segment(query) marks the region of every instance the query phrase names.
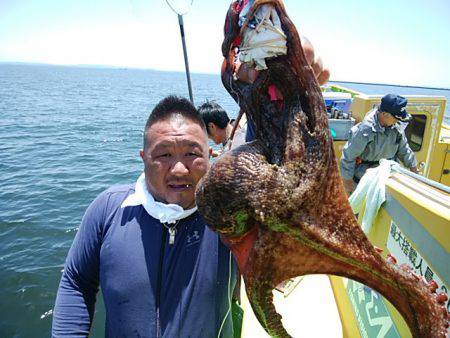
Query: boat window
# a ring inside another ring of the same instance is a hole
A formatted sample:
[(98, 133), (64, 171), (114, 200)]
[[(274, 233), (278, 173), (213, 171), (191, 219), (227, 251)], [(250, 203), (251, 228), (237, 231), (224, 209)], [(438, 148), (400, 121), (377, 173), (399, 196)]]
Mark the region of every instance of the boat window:
[(426, 125), (427, 117), (426, 115), (419, 114), (417, 115), (413, 115), (413, 119), (408, 125), (405, 130), (405, 133), (408, 140), (409, 145), (414, 152), (420, 151), (422, 147), (425, 130)]

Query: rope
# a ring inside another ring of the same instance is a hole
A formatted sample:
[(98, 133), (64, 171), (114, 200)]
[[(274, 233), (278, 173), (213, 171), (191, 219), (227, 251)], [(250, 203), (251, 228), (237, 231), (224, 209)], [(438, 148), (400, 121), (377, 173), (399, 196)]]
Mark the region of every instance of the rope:
[(285, 46), (281, 46), (271, 45), (271, 43), (279, 41), (285, 41), (284, 39), (278, 38), (279, 39), (275, 39), (267, 40), (252, 44), (248, 44), (248, 46), (246, 47), (241, 47), (240, 49), (241, 53), (243, 51), (253, 50), (252, 49), (263, 47), (269, 47), (272, 49), (283, 49), (287, 48)]

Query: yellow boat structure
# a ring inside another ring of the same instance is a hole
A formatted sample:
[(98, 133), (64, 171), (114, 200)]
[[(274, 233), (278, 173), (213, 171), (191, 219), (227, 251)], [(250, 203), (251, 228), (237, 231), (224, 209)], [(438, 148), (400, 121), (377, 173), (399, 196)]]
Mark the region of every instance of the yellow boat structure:
[[(408, 100), (407, 110), (413, 115), (413, 119), (405, 130), (410, 145), (416, 154), (422, 175), (416, 175), (405, 170), (398, 170), (386, 181), (386, 200), (379, 210), (367, 235), (373, 244), (383, 249), (386, 256), (389, 252), (395, 256), (400, 264), (407, 264), (428, 281), (432, 279), (438, 283), (440, 292), (450, 293), (450, 127), (444, 123), (446, 97), (404, 95)], [(342, 277), (317, 275), (294, 279), (280, 290), (274, 290), (274, 302), (278, 312), (283, 316), (283, 325), (293, 337), (378, 337), (411, 337), (408, 327), (394, 307), (378, 293), (360, 283)], [(338, 86), (328, 86), (324, 92), (324, 97), (331, 114), (330, 127), (335, 138), (334, 145), (337, 157), (340, 158), (349, 128), (363, 119), (366, 113), (379, 103), (384, 93), (377, 95), (368, 95)], [(242, 338), (268, 337), (253, 315), (250, 305), (244, 296), (242, 304), (244, 309)], [(349, 114), (338, 110), (344, 106), (349, 106)], [(362, 221), (365, 212), (360, 212), (358, 222)], [(445, 304), (450, 311), (450, 300)]]

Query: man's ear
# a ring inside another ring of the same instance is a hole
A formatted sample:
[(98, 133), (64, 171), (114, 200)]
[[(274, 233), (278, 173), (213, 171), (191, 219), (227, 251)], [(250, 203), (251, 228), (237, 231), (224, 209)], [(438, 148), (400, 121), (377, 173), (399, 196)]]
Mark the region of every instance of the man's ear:
[(208, 129), (211, 130), (215, 130), (217, 127), (213, 122), (209, 122), (208, 125)]

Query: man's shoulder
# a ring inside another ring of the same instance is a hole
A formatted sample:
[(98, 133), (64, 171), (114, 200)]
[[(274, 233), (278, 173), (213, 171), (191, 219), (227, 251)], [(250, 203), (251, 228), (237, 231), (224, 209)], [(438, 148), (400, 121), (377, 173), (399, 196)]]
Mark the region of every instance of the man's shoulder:
[(376, 132), (378, 128), (377, 111), (376, 109), (372, 109), (372, 110), (368, 112), (362, 121), (357, 125), (361, 131), (374, 133)]
[(363, 120), (361, 123), (362, 128), (363, 128), (374, 131), (373, 130), (377, 122), (376, 121), (373, 115), (368, 118)]
[(405, 134), (405, 130), (408, 125), (408, 123), (404, 123), (400, 122), (400, 123), (395, 124), (392, 129), (397, 133), (403, 135), (401, 134)]
[(373, 133), (374, 133), (373, 122), (374, 121), (367, 120), (363, 120), (363, 121), (356, 125), (351, 128), (352, 133), (355, 137), (356, 134), (364, 135), (362, 136), (368, 136)]
[(135, 193), (135, 183), (131, 184), (126, 184), (114, 185), (103, 191), (97, 198), (97, 200), (107, 202), (111, 205), (121, 205), (124, 200), (131, 194)]
[(131, 183), (133, 184), (122, 184), (114, 185), (105, 190), (104, 193), (109, 194), (115, 194), (122, 195), (127, 194), (134, 193), (135, 189), (135, 183)]

